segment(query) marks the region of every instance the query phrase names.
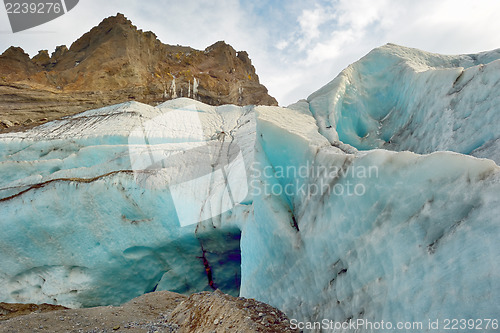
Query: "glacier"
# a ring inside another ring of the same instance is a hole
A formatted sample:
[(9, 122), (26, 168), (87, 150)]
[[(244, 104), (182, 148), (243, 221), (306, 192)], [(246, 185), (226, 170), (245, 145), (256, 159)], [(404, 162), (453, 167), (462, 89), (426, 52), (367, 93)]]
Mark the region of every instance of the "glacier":
[[(241, 295), (254, 297), (279, 306), (294, 317), (307, 322), (320, 321), (325, 318), (340, 322), (363, 319), (373, 322), (413, 322), (449, 318), (477, 318), (481, 316), (496, 318), (499, 308), (498, 299), (500, 295), (498, 255), (500, 255), (498, 210), (500, 187), (499, 167), (491, 160), (474, 158), (451, 152), (437, 152), (422, 156), (411, 152), (395, 152), (377, 149), (353, 154), (346, 154), (325, 144), (326, 139), (313, 140), (312, 135), (306, 132), (293, 134), (273, 114), (274, 122), (258, 128), (265, 142), (259, 158), (275, 167), (293, 160), (292, 156), (274, 154), (284, 148), (275, 139), (280, 130), (285, 142), (302, 141), (301, 149), (308, 144), (305, 165), (321, 170), (332, 170), (304, 179), (307, 191), (297, 190), (294, 196), (261, 195), (254, 200), (255, 223), (243, 230), (241, 242), (242, 258), (242, 276)], [(262, 182), (279, 182), (300, 187), (285, 177), (270, 179), (263, 177)]]
[(446, 150), (474, 156), (488, 158), (500, 163), (500, 134), (498, 130), (498, 108), (500, 97), (496, 92), (500, 89), (500, 78), (497, 73), (500, 68), (500, 50), (471, 55), (447, 56), (429, 53), (414, 49), (388, 44), (372, 51), (360, 60), (344, 70), (331, 82), (313, 94), (305, 101), (318, 122), (321, 131), (331, 142), (340, 141), (363, 150), (378, 148), (399, 151), (407, 150), (422, 154)]
[[(155, 290), (168, 290), (185, 293), (218, 288), (231, 294), (258, 299), (282, 309), (289, 317), (301, 322), (367, 320), (373, 322), (424, 322), (422, 331), (431, 331), (426, 322), (447, 319), (499, 319), (500, 307), (500, 213), (499, 84), (500, 49), (474, 55), (444, 56), (389, 44), (369, 53), (311, 96), (285, 108), (261, 106), (210, 106), (184, 97), (153, 107), (133, 101), (77, 114), (26, 131), (0, 134), (0, 241), (0, 302), (49, 302), (75, 307), (122, 303), (138, 295)], [(319, 328), (312, 331), (351, 331)], [(371, 332), (367, 326), (355, 331)]]
[[(189, 224), (181, 227), (171, 191), (161, 185), (171, 177), (186, 176), (188, 170), (195, 172), (197, 168), (177, 168), (177, 174), (172, 175), (172, 168), (133, 168), (141, 154), (156, 154), (150, 146), (164, 153), (171, 151), (185, 152), (187, 146), (195, 150), (188, 162), (201, 164), (207, 157), (206, 151), (197, 150), (199, 137), (225, 130), (229, 135), (233, 127), (241, 126), (235, 140), (243, 140), (252, 134), (254, 119), (248, 119), (248, 108), (231, 106), (213, 107), (191, 100), (175, 100), (158, 107), (132, 102), (90, 111), (49, 123), (30, 131), (2, 135), (1, 152), (2, 183), (0, 192), (2, 234), (0, 268), (0, 281), (3, 286), (0, 299), (11, 302), (43, 302), (63, 304), (74, 307), (122, 303), (137, 295), (162, 288), (186, 293), (212, 289), (207, 283), (207, 267), (216, 282), (215, 286), (236, 296), (240, 282), (240, 229), (234, 217), (213, 219), (200, 224)], [(167, 134), (169, 128), (162, 126), (162, 115), (178, 111), (181, 105), (184, 113), (199, 113), (204, 123), (212, 125), (205, 128), (206, 133), (194, 133), (188, 123), (178, 122), (176, 137)], [(247, 155), (252, 143), (252, 138), (242, 143), (238, 153)], [(160, 115), (159, 130), (152, 132), (147, 120), (158, 121)], [(237, 207), (241, 214), (248, 213), (248, 206)], [(174, 164), (187, 161), (173, 155)], [(149, 178), (154, 180), (155, 186), (146, 186)], [(148, 144), (141, 144), (143, 137), (148, 137)]]

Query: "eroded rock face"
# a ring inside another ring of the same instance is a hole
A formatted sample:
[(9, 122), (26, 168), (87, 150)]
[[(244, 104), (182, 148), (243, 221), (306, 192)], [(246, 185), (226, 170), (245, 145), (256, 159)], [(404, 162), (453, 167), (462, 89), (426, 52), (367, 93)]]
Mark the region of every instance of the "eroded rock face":
[(32, 313), (41, 313), (59, 310), (67, 309), (66, 307), (44, 303), (42, 304), (32, 304), (12, 303), (8, 303), (0, 302), (0, 321), (7, 320)]
[(31, 61), (28, 54), (26, 54), (22, 48), (12, 46), (5, 51), (0, 57), (0, 77), (2, 81), (14, 81), (25, 78), (35, 73), (37, 70), (36, 64)]
[(170, 321), (178, 324), (181, 332), (197, 332), (201, 333), (214, 331), (219, 332), (299, 332), (296, 330), (292, 329), (289, 321), (285, 314), (279, 310), (264, 303), (251, 299), (240, 297), (237, 298), (217, 291), (211, 293), (203, 292), (192, 295), (177, 306), (172, 312), (169, 317)]
[[(65, 115), (73, 114), (92, 108), (133, 100), (153, 105), (178, 97), (189, 97), (213, 105), (233, 104), (240, 105), (277, 105), (276, 100), (268, 94), (267, 89), (262, 85), (246, 52), (238, 52), (221, 40), (201, 51), (188, 47), (163, 44), (154, 33), (138, 30), (122, 13), (104, 20), (72, 44), (69, 50), (65, 45), (58, 46), (50, 57), (48, 50), (43, 50), (31, 59), (21, 48), (11, 47), (0, 56), (0, 116), (12, 122), (18, 121), (21, 125), (29, 118), (33, 118), (36, 124), (42, 118), (55, 119)], [(9, 130), (19, 130), (18, 126)]]

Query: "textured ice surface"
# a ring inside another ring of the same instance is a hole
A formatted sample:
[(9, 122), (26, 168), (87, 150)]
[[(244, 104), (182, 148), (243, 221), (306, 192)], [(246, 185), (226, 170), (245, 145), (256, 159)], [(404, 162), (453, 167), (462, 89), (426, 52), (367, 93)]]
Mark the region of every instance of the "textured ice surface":
[(498, 73), (500, 69), (500, 50), (471, 55), (446, 56), (429, 53), (414, 49), (388, 44), (372, 51), (367, 55), (341, 72), (334, 80), (310, 96), (308, 100), (310, 109), (317, 120), (321, 131), (332, 142), (339, 140), (363, 150), (378, 148), (400, 151), (405, 150), (422, 153), (447, 150), (500, 161), (500, 133), (498, 129), (500, 122), (499, 106), (500, 102), (500, 77)]
[[(203, 254), (207, 260), (215, 286), (233, 294), (238, 294), (240, 274), (239, 227), (243, 217), (236, 220), (228, 214), (201, 223), (181, 227), (171, 191), (161, 169), (143, 170), (131, 167), (140, 152), (173, 151), (180, 145), (199, 147), (199, 141), (205, 139), (207, 144), (221, 139), (222, 131), (235, 142), (241, 141), (239, 154), (251, 159), (255, 134), (255, 121), (247, 116), (250, 108), (227, 106), (215, 108), (190, 100), (180, 99), (163, 104), (155, 108), (135, 102), (89, 111), (41, 126), (25, 133), (4, 134), (0, 138), (0, 211), (1, 238), (0, 247), (0, 300), (11, 302), (48, 302), (73, 306), (121, 303), (135, 296), (158, 288), (187, 292), (210, 290)], [(204, 133), (190, 132), (190, 124), (181, 122), (174, 123), (175, 132), (162, 126), (149, 128), (142, 125), (169, 112), (180, 112), (196, 112), (203, 123)], [(179, 164), (182, 159), (174, 159), (178, 166), (167, 170), (171, 178), (187, 177), (207, 161), (206, 151), (195, 151), (190, 156), (191, 166)], [(240, 205), (233, 210), (242, 215), (249, 214), (247, 205)], [(143, 185), (150, 178), (154, 178), (155, 187)], [(238, 135), (232, 136), (232, 129), (240, 127)], [(142, 128), (148, 135), (138, 136)], [(140, 143), (146, 137), (149, 144)]]
[[(188, 99), (176, 99), (155, 107), (133, 102), (90, 111), (40, 126), (24, 133), (0, 134), (0, 302), (46, 302), (74, 306), (120, 303), (148, 291), (159, 289), (187, 292), (209, 289), (209, 274), (220, 289), (270, 303), (300, 321), (366, 319), (372, 322), (416, 321), (426, 324), (428, 320), (497, 318), (500, 311), (500, 185), (499, 148), (498, 51), (466, 56), (441, 56), (392, 45), (376, 49), (315, 94), (287, 108), (265, 107), (208, 106)], [(175, 187), (198, 178), (197, 186)], [(206, 174), (213, 175), (210, 182), (203, 182)], [(189, 222), (197, 218), (204, 221), (195, 225)]]
[[(295, 131), (283, 124), (283, 117), (267, 108), (258, 108), (257, 133), (261, 149), (255, 159), (278, 170), (281, 166), (298, 163), (309, 167), (309, 177), (302, 180), (308, 190), (301, 192), (301, 182), (293, 195), (262, 195), (254, 199), (255, 223), (247, 225), (242, 234), (242, 280), (241, 293), (279, 306), (294, 319), (316, 321), (326, 318), (337, 321), (364, 319), (372, 321), (425, 321), (429, 319), (495, 317), (499, 314), (500, 268), (496, 260), (500, 254), (498, 207), (500, 203), (500, 169), (494, 162), (449, 152), (438, 152), (428, 155), (380, 150), (345, 155), (336, 148), (325, 144), (326, 140), (311, 133), (308, 126), (303, 126), (303, 131)], [(296, 182), (279, 176), (271, 178), (261, 177), (262, 188), (279, 181), (283, 186)], [(297, 153), (283, 148), (284, 141), (293, 143), (293, 147), (300, 147), (300, 161), (295, 160)], [(304, 116), (289, 110), (285, 118), (299, 120)], [(323, 184), (329, 184), (324, 191), (315, 192)], [(314, 175), (314, 169), (330, 172)]]

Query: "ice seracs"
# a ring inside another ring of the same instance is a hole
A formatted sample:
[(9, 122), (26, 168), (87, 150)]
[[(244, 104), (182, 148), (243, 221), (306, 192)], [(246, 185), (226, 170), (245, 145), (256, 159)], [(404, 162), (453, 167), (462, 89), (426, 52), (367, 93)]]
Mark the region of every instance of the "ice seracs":
[(408, 150), (423, 154), (446, 150), (500, 161), (500, 134), (497, 129), (500, 122), (500, 96), (497, 92), (500, 86), (500, 77), (498, 73), (500, 66), (500, 50), (471, 55), (445, 56), (390, 44), (372, 51), (367, 55), (341, 72), (334, 80), (307, 98), (309, 108), (318, 122), (321, 131), (332, 143), (338, 140), (364, 150), (378, 148), (399, 151)]

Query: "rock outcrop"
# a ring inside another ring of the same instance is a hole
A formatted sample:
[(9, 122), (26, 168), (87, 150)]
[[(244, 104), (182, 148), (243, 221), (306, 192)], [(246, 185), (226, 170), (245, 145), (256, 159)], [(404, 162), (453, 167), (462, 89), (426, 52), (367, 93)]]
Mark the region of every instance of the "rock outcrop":
[(31, 59), (20, 47), (11, 47), (0, 56), (0, 121), (9, 121), (15, 125), (1, 127), (17, 130), (22, 126), (30, 126), (25, 121), (32, 119), (34, 124), (39, 124), (44, 117), (50, 120), (89, 109), (133, 100), (153, 105), (178, 97), (189, 97), (213, 105), (233, 104), (240, 105), (277, 105), (276, 100), (268, 94), (267, 89), (261, 84), (246, 51), (238, 52), (221, 40), (201, 51), (188, 47), (163, 44), (154, 33), (138, 30), (122, 13), (104, 20), (72, 44), (70, 48), (61, 45), (49, 56), (48, 50), (42, 50)]

